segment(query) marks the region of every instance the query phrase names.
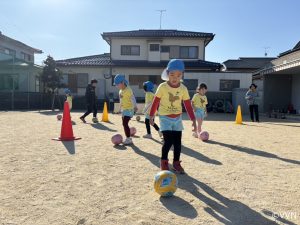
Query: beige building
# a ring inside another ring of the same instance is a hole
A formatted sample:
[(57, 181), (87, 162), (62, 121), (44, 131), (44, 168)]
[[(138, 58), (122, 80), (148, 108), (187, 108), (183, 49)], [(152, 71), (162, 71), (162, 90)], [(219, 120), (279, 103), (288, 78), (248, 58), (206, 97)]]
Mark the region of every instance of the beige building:
[(148, 80), (152, 81), (157, 85), (162, 82), (160, 75), (170, 59), (176, 58), (184, 60), (186, 69), (184, 77), (184, 83), (193, 94), (199, 82), (207, 83), (210, 92), (208, 96), (212, 98), (216, 97), (231, 100), (231, 92), (233, 88), (243, 88), (248, 87), (251, 82), (251, 73), (227, 72), (220, 71), (221, 64), (205, 60), (205, 48), (214, 39), (214, 34), (209, 33), (173, 30), (135, 30), (133, 31), (111, 32), (106, 32), (102, 34), (102, 38), (110, 45), (110, 53), (60, 60), (57, 61), (57, 65), (64, 72), (64, 82), (72, 91), (76, 95), (84, 95), (86, 85), (92, 79), (98, 79), (97, 95), (99, 99), (104, 99), (110, 96), (118, 97), (118, 91), (113, 85), (113, 78), (117, 73), (125, 74), (137, 98), (143, 99), (144, 95), (142, 87), (142, 83)]

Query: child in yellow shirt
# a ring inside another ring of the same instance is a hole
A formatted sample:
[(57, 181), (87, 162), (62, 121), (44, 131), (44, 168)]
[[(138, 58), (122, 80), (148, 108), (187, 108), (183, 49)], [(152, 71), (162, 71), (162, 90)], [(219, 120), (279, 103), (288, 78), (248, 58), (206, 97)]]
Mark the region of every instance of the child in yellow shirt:
[(182, 168), (180, 159), (181, 149), (181, 143), (183, 126), (182, 121), (182, 102), (184, 105), (190, 118), (193, 122), (194, 131), (196, 127), (195, 117), (191, 103), (189, 95), (188, 90), (181, 82), (184, 71), (184, 64), (182, 60), (174, 59), (169, 61), (169, 62), (165, 71), (162, 75), (162, 79), (167, 82), (160, 84), (156, 92), (155, 97), (152, 104), (150, 112), (150, 121), (153, 126), (154, 122), (154, 116), (157, 109), (159, 105), (160, 130), (163, 133), (164, 143), (162, 147), (162, 153), (161, 160), (160, 164), (161, 170), (169, 170), (168, 159), (168, 154), (172, 144), (174, 147), (173, 170), (179, 173), (184, 173), (184, 169)]
[(199, 137), (199, 135), (202, 129), (202, 125), (203, 121), (206, 116), (207, 113), (206, 106), (208, 103), (207, 98), (205, 95), (207, 91), (207, 85), (203, 83), (202, 83), (197, 87), (196, 92), (198, 92), (194, 95), (192, 99), (192, 103), (194, 110), (197, 122), (197, 132), (193, 133), (194, 138), (195, 137)]
[(125, 79), (125, 75), (117, 74), (114, 79), (114, 84), (120, 89), (119, 93), (121, 112), (122, 110), (122, 122), (124, 129), (124, 130), (126, 137), (125, 141), (123, 143), (124, 145), (128, 145), (133, 144), (132, 139), (130, 136), (130, 133), (129, 122), (133, 116), (135, 111), (137, 111), (136, 100), (132, 90), (128, 85), (128, 81)]
[[(150, 81), (148, 81), (143, 83), (143, 87), (145, 92), (145, 107), (143, 111), (143, 112), (145, 115), (145, 121), (147, 132), (147, 134), (142, 137), (147, 138), (152, 138), (150, 123), (150, 115), (149, 117), (150, 110), (154, 96), (154, 84)], [(162, 133), (159, 130), (159, 128), (157, 124), (155, 122), (153, 126), (158, 133), (160, 137), (162, 137)]]
[(72, 108), (72, 104), (73, 96), (71, 95), (71, 91), (69, 89), (65, 89), (66, 99), (67, 103), (68, 101), (69, 107), (70, 112)]

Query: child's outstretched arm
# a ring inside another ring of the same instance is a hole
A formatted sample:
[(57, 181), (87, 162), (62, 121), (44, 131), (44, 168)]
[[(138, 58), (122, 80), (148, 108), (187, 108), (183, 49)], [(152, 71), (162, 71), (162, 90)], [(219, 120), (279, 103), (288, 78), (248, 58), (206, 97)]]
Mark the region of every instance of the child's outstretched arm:
[(154, 116), (156, 112), (160, 102), (160, 98), (156, 97), (154, 97), (154, 99), (152, 103), (149, 116), (150, 116), (150, 124), (153, 125), (154, 125)]
[(137, 104), (136, 99), (134, 95), (132, 95), (131, 98), (132, 103), (134, 106), (134, 111), (136, 112), (138, 108), (137, 109)]
[(189, 100), (184, 100), (183, 102), (186, 110), (189, 116), (190, 120), (194, 121), (193, 122), (193, 131), (196, 131), (197, 127), (196, 126), (196, 120), (195, 116), (191, 102), (190, 98)]

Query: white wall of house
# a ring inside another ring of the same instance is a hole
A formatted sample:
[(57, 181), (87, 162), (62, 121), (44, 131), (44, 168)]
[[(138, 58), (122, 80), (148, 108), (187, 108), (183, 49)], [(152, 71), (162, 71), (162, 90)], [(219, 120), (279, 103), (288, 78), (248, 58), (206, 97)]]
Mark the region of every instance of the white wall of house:
[[(129, 76), (132, 75), (156, 75), (160, 76), (163, 70), (158, 68), (151, 69), (143, 68), (114, 68), (112, 71), (113, 75), (119, 74), (123, 74), (125, 75), (127, 80), (129, 80)], [(109, 92), (110, 93), (114, 93), (114, 97), (117, 98), (118, 96), (118, 89), (114, 86), (112, 85), (112, 81), (113, 80), (109, 79), (107, 81), (106, 79), (107, 91), (107, 96)], [(130, 86), (137, 97), (142, 97), (144, 96), (144, 92), (142, 88), (141, 90), (138, 85), (134, 85), (130, 84)], [(144, 83), (146, 81), (145, 79)]]
[[(63, 74), (88, 74), (88, 80), (86, 85), (88, 85), (92, 79), (97, 79), (98, 81), (96, 89), (96, 94), (99, 98), (103, 99), (105, 96), (105, 92), (107, 92), (105, 89), (105, 81), (106, 83), (104, 76), (106, 74), (110, 74), (110, 70), (107, 66), (107, 68), (101, 68), (83, 67), (62, 67), (60, 68)], [(77, 88), (77, 93), (74, 93), (74, 95), (84, 95), (85, 93), (86, 88), (84, 87), (79, 87), (81, 88)], [(60, 90), (60, 94), (64, 94), (63, 90)]]
[(300, 74), (294, 74), (292, 80), (292, 103), (294, 106), (294, 107), (297, 111), (297, 113), (300, 113)]
[(249, 86), (252, 82), (252, 74), (250, 73), (242, 73), (222, 72), (202, 72), (192, 73), (186, 72), (185, 75), (185, 79), (197, 79), (199, 84), (200, 83), (204, 83), (208, 86), (208, 90), (211, 91), (220, 91), (220, 80), (224, 79), (225, 80), (240, 80), (240, 87), (238, 88), (248, 88)]
[[(121, 39), (113, 38), (111, 42), (111, 58), (114, 60), (148, 60), (148, 44), (146, 39)], [(140, 47), (140, 55), (121, 55), (121, 45), (139, 45)]]
[[(248, 88), (252, 81), (252, 73), (241, 73), (219, 72), (200, 72), (194, 73), (186, 72), (185, 75), (185, 79), (197, 79), (198, 83), (206, 83), (208, 86), (208, 90), (214, 92), (220, 92), (220, 79), (236, 80), (240, 80), (240, 88)], [(97, 90), (97, 95), (99, 98), (103, 98), (113, 92), (115, 98), (119, 97), (118, 96), (118, 90), (113, 84), (112, 78), (106, 79), (104, 78), (104, 74), (109, 74), (111, 69), (107, 68), (75, 67), (62, 67), (63, 74), (87, 73), (89, 78), (88, 77), (88, 82), (92, 79), (98, 79)], [(112, 75), (120, 74), (124, 74), (128, 80), (130, 80), (129, 76), (132, 75), (160, 76), (162, 72), (163, 68), (112, 68)], [(138, 85), (129, 84), (137, 97), (144, 97), (144, 92), (142, 88)], [(85, 87), (78, 90), (77, 95), (84, 95), (85, 91)], [(141, 84), (146, 81), (147, 80), (142, 80)], [(61, 90), (61, 94), (63, 94), (63, 90)]]
[[(200, 39), (176, 38), (177, 39), (167, 38), (162, 39), (159, 41), (151, 41), (151, 39), (142, 38), (138, 39), (114, 38), (111, 41), (111, 56), (113, 60), (147, 60), (152, 61), (160, 59), (163, 60), (169, 60), (169, 53), (161, 53), (160, 51), (155, 53), (149, 51), (149, 43), (158, 43), (161, 45), (166, 45), (170, 46), (174, 45), (181, 46), (198, 46), (198, 59), (203, 60), (205, 59), (204, 52), (205, 45), (204, 44), (204, 39)], [(134, 55), (121, 55), (121, 45), (140, 45), (140, 56)], [(184, 59), (187, 60), (196, 60), (194, 59)], [(154, 56), (158, 56), (159, 53), (159, 57), (155, 58)]]

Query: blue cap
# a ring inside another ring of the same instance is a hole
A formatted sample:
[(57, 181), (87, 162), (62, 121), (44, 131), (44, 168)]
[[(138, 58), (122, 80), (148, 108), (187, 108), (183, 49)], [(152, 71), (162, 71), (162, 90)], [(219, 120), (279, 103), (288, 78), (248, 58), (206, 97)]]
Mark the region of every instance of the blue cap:
[(119, 74), (117, 74), (114, 79), (114, 85), (118, 85), (122, 83), (126, 83), (124, 84), (128, 85), (128, 81), (125, 79), (125, 75)]
[(171, 60), (170, 60), (167, 66), (167, 71), (173, 71), (177, 70), (183, 72), (184, 72), (185, 66), (184, 67), (184, 62), (181, 60), (177, 59), (173, 59)]
[(148, 82), (144, 82), (143, 85), (144, 86), (146, 86), (146, 91), (149, 92), (153, 92), (154, 86), (154, 84), (150, 81), (146, 81)]
[(64, 89), (65, 94), (70, 94), (71, 93), (70, 89), (66, 88), (67, 89)]

